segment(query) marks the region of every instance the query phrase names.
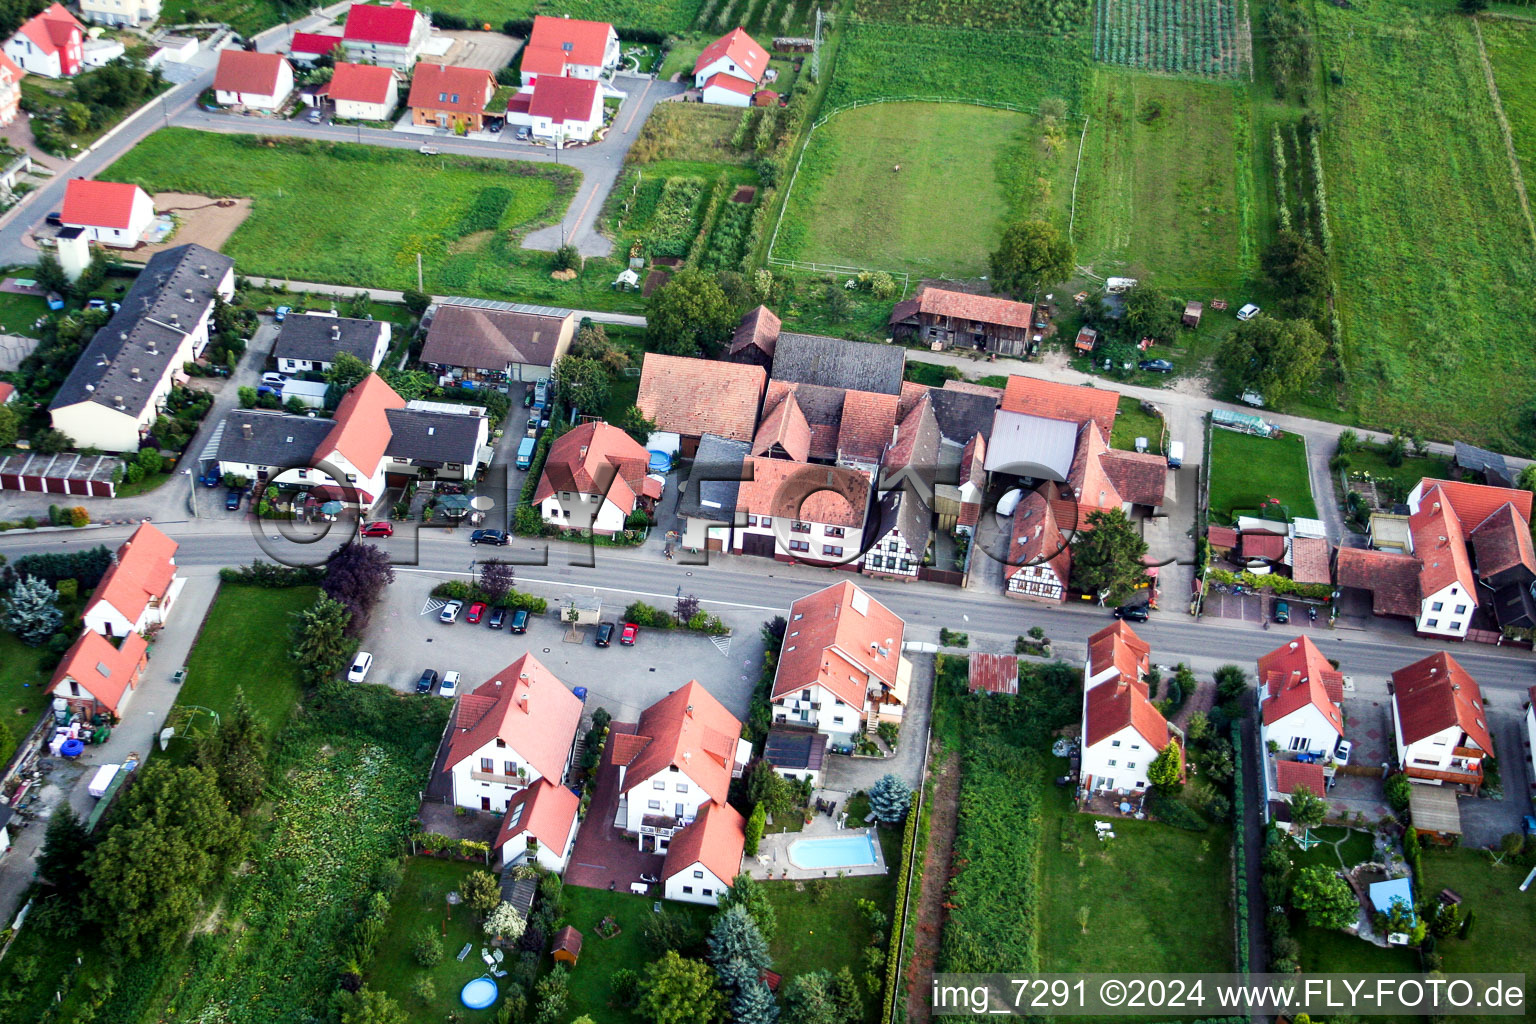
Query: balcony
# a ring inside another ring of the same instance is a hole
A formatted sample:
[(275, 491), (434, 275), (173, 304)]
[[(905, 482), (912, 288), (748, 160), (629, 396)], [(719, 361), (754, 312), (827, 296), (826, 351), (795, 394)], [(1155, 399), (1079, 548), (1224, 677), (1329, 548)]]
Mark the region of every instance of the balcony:
[(1468, 766), (1453, 765), (1443, 769), (1409, 764), (1404, 770), (1410, 779), (1419, 779), (1468, 786), (1475, 792), (1483, 783), (1483, 774), (1479, 763)]
[(473, 781), (480, 782), (494, 783), (517, 788), (522, 788), (528, 784), (527, 776), (510, 775), (499, 773), (472, 770), (469, 775)]

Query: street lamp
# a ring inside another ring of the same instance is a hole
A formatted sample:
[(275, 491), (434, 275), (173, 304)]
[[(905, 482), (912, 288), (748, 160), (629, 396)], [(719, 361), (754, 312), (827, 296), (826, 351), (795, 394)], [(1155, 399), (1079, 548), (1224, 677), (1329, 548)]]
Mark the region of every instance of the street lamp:
[(199, 518), (196, 500), (196, 489), (197, 481), (193, 478), (191, 468), (181, 470), (183, 474), (188, 477), (191, 499), (191, 510), (193, 518)]

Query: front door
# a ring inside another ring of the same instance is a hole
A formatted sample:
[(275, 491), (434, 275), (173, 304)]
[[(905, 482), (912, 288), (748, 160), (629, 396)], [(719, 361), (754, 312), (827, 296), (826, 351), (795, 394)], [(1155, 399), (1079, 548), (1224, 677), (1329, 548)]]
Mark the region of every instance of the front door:
[(486, 811), (491, 810), (491, 799), (487, 796), (481, 796), (481, 810)]

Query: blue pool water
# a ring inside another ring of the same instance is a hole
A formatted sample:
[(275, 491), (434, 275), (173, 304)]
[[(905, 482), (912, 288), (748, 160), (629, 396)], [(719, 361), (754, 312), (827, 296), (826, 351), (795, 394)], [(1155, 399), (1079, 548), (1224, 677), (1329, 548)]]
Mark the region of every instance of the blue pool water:
[(788, 854), (793, 865), (803, 868), (837, 868), (872, 865), (878, 863), (872, 838), (867, 834), (861, 833), (854, 835), (795, 840), (789, 847)]
[(498, 990), (496, 984), (491, 979), (482, 977), (468, 982), (461, 991), (461, 999), (465, 1006), (471, 1009), (484, 1009), (492, 1005), (497, 1000)]

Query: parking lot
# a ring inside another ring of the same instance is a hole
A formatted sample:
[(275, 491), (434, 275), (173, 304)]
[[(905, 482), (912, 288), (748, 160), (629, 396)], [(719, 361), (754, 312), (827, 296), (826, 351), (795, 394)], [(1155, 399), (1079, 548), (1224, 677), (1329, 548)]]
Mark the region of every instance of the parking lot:
[[(592, 626), (583, 630), (580, 644), (565, 641), (567, 627), (558, 621), (558, 595), (538, 592), (551, 599), (548, 613), (532, 617), (525, 635), (459, 621), (450, 625), (439, 621), (440, 600), (431, 599), (430, 592), (439, 579), (424, 575), (401, 573), (376, 612), (362, 647), (375, 655), (368, 681), (411, 693), (423, 669), (461, 672), (466, 693), (528, 651), (569, 686), (588, 687), (587, 707), (604, 706), (617, 721), (636, 721), (643, 709), (691, 679), (696, 679), (732, 713), (744, 719), (763, 653), (757, 622), (748, 615), (740, 621), (724, 616), (735, 632), (725, 653), (709, 637), (672, 631), (642, 630), (635, 647), (594, 647)], [(603, 621), (618, 621), (624, 603), (604, 603)]]

